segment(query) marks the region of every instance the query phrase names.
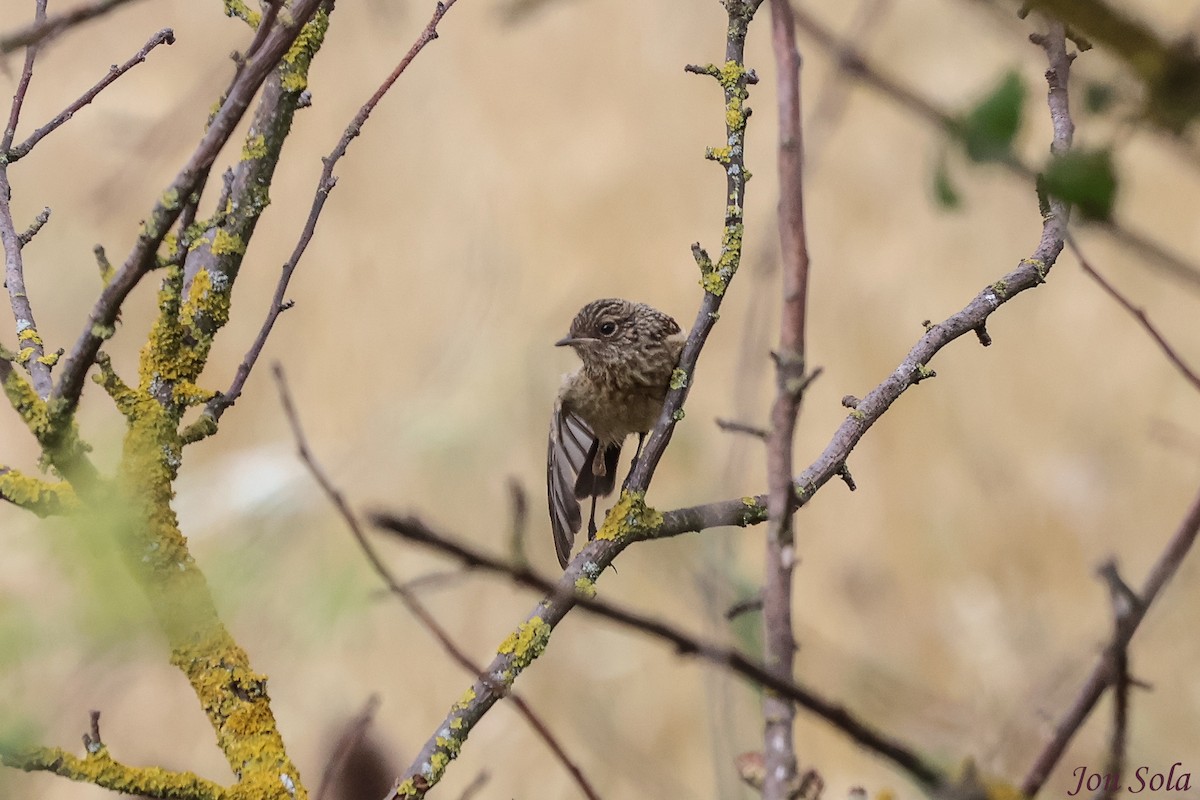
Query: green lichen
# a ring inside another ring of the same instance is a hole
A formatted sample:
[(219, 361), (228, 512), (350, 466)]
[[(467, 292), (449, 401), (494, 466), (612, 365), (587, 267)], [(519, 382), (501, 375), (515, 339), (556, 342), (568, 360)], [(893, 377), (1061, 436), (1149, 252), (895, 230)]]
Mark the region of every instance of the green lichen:
[(1002, 279), (992, 284), (990, 287), (997, 296), (1001, 299), (1005, 299), (1007, 296), (1008, 288), (1006, 282)]
[(211, 245), (211, 250), (214, 255), (239, 254), (244, 254), (246, 249), (246, 245), (243, 239), (239, 235), (230, 233), (222, 228), (218, 228), (215, 233)]
[(857, 408), (856, 408), (849, 411), (849, 416), (860, 422), (865, 420), (866, 416), (864, 412)]
[(254, 160), (264, 158), (267, 154), (267, 149), (264, 135), (249, 136), (244, 143), (242, 151), (242, 160)]
[(706, 148), (705, 157), (710, 160), (714, 161), (723, 165), (727, 165), (731, 163), (732, 155), (732, 148), (728, 146), (722, 147), (710, 147)]
[(44, 343), (36, 329), (31, 326), (23, 329), (18, 335), (19, 342), (27, 342), (32, 345), (43, 345)]
[(684, 409), (680, 408), (673, 411), (672, 415), (672, 419), (676, 422), (682, 421), (686, 415)]
[(164, 192), (160, 202), (164, 209), (172, 211), (179, 208), (180, 204), (180, 196), (178, 190), (173, 187)]
[(17, 362), (21, 364), (26, 364), (35, 356), (36, 352), (35, 347), (26, 347), (19, 350), (17, 354)]
[(673, 390), (682, 389), (688, 385), (688, 375), (686, 371), (682, 369), (676, 368), (672, 373), (669, 386)]
[(752, 496), (746, 496), (741, 499), (743, 507), (742, 512), (738, 520), (738, 524), (743, 527), (751, 525), (759, 524), (767, 519), (767, 509), (765, 505), (759, 502), (757, 498)]
[(717, 77), (724, 89), (733, 90), (740, 88), (740, 83), (747, 74), (748, 71), (743, 64), (733, 60), (728, 60), (723, 64), (718, 73)]
[(623, 490), (617, 504), (610, 510), (595, 538), (617, 541), (649, 538), (661, 527), (663, 520), (662, 513), (646, 505), (644, 499), (644, 492), (634, 492)]
[(744, 130), (746, 123), (746, 117), (743, 107), (742, 99), (735, 95), (728, 100), (726, 108), (726, 124), (730, 133), (740, 133)]
[(725, 292), (727, 288), (727, 281), (715, 270), (703, 274), (700, 283), (706, 293), (721, 297)]
[(92, 325), (90, 332), (92, 336), (102, 340), (106, 340), (114, 336), (116, 331), (115, 325), (110, 324), (96, 323)]
[(64, 482), (52, 483), (0, 466), (0, 498), (43, 517), (74, 511), (79, 508), (79, 502), (71, 485)]
[(54, 353), (46, 354), (37, 358), (38, 362), (50, 367), (55, 366), (60, 359), (61, 353), (55, 351)]
[(1024, 265), (1033, 266), (1037, 274), (1039, 283), (1044, 283), (1048, 270), (1046, 263), (1042, 259), (1023, 258), (1020, 263)]
[(499, 654), (509, 656), (509, 667), (506, 671), (506, 679), (510, 681), (543, 652), (551, 634), (551, 626), (537, 615), (519, 625), (517, 629), (504, 640), (498, 649)]
[(936, 377), (936, 372), (924, 364), (918, 364), (916, 368), (917, 377), (917, 381), (926, 379)]
[(316, 12), (303, 29), (281, 61), (281, 86), (285, 91), (298, 93), (307, 88), (309, 66), (313, 57), (322, 44), (329, 22), (327, 11), (323, 8)]
[(581, 576), (575, 580), (575, 590), (577, 595), (590, 599), (596, 597), (596, 590), (594, 581), (586, 576)]

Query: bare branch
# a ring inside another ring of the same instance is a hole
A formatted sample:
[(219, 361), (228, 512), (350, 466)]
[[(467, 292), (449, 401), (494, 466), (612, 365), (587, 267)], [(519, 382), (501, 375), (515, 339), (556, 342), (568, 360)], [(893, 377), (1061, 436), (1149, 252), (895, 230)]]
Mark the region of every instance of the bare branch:
[(225, 411), (237, 401), (252, 370), (255, 365), (280, 314), (292, 306), (285, 298), (288, 285), (314, 233), (328, 196), (337, 183), (333, 170), (382, 98), (425, 46), (438, 37), (437, 28), (442, 18), (458, 0), (438, 0), (433, 17), (396, 67), (358, 111), (329, 155), (322, 160), (324, 165), (306, 223), (288, 261), (284, 264), (266, 317), (256, 337), (243, 359), (229, 388), (207, 404), (201, 419), (184, 434), (185, 441), (195, 441), (215, 431), (216, 425)]
[[(803, 198), (803, 138), (801, 124), (799, 72), (801, 63), (795, 40), (795, 27), (789, 0), (770, 0), (773, 48), (776, 65), (779, 120), (778, 169), (779, 180), (778, 223), (782, 261), (782, 308), (778, 349), (774, 354), (777, 391), (771, 414), (771, 429), (767, 444), (767, 466), (769, 490), (763, 597), (764, 648), (765, 666), (776, 676), (792, 678), (796, 646), (792, 622), (793, 572), (796, 561), (792, 517), (796, 500), (792, 485), (794, 433), (804, 389), (807, 384), (805, 346), (809, 260), (805, 228)], [(762, 789), (764, 800), (788, 800), (799, 780), (793, 733), (796, 707), (786, 699), (768, 692), (763, 695), (764, 780)]]
[(18, 241), (21, 248), (28, 244), (49, 220), (51, 215), (51, 211), (49, 207), (45, 207), (35, 218), (34, 222), (23, 232), (18, 234)]
[(8, 159), (10, 163), (26, 156), (39, 141), (72, 118), (75, 113), (90, 103), (108, 86), (135, 66), (145, 61), (150, 51), (162, 44), (170, 45), (174, 43), (174, 34), (171, 28), (165, 28), (154, 34), (136, 54), (120, 66), (113, 65), (107, 75), (45, 125), (37, 129), (22, 143), (8, 150)]
[[(539, 575), (527, 567), (502, 561), (434, 531), (417, 518), (375, 514), (371, 519), (378, 527), (457, 559), (468, 567), (507, 576), (516, 583), (546, 595), (539, 605), (546, 623), (557, 622), (570, 608), (575, 606), (673, 645), (679, 655), (696, 657), (741, 675), (755, 683), (791, 700), (841, 731), (862, 746), (893, 762), (928, 791), (943, 783), (944, 777), (940, 771), (902, 744), (877, 731), (844, 708), (789, 678), (781, 677), (734, 649), (693, 636), (663, 621), (596, 598), (568, 575), (552, 581)], [(494, 662), (489, 666), (488, 675), (505, 668), (504, 663)]]
[(742, 422), (721, 418), (716, 418), (714, 423), (723, 431), (747, 435), (760, 440), (765, 441), (769, 438), (770, 432), (766, 429)]
[[(29, 373), (33, 387), (39, 397), (45, 401), (52, 389), (50, 369), (52, 360), (45, 357), (45, 346), (36, 322), (24, 279), (24, 265), (21, 251), (23, 246), (22, 236), (16, 231), (11, 206), (12, 190), (8, 175), (8, 161), (2, 157), (11, 147), (23, 105), (32, 77), (34, 65), (39, 48), (37, 44), (31, 44), (27, 47), (22, 69), (13, 98), (6, 127), (0, 135), (0, 245), (3, 249), (5, 262), (4, 280), (9, 294), (10, 304), (15, 321), (18, 340), (17, 360)], [(47, 0), (36, 0), (35, 24), (45, 22)]]
[(1106, 688), (1115, 682), (1113, 652), (1127, 647), (1149, 608), (1178, 569), (1192, 547), (1200, 529), (1200, 494), (1197, 494), (1180, 525), (1152, 567), (1132, 608), (1084, 682), (1076, 699), (1058, 723), (1052, 736), (1038, 755), (1022, 783), (1021, 790), (1026, 797), (1033, 797), (1042, 787), (1076, 732), (1083, 724)]
[[(368, 539), (352, 509), (312, 454), (288, 389), (282, 367), (276, 362), (273, 370), (285, 415), (290, 425), (300, 458), (344, 521), (372, 568), (388, 588), (439, 643), (447, 654), (461, 667), (481, 681), (496, 684), (491, 675), (480, 670), (457, 644), (437, 619), (411, 591), (393, 575)], [(586, 778), (577, 764), (571, 759), (543, 721), (521, 697), (510, 692), (508, 696), (521, 714), (570, 773), (585, 796), (591, 800), (599, 800), (599, 796)]]
[(33, 23), (6, 35), (0, 35), (0, 56), (24, 46), (43, 44), (56, 36), (77, 25), (103, 15), (117, 7), (132, 1), (130, 0), (98, 0), (91, 5), (81, 6), (54, 17), (47, 18), (43, 15)]
[(1182, 358), (1149, 319), (1144, 310), (1137, 307), (1099, 273), (1085, 258), (1073, 237), (1068, 236), (1067, 241), (1084, 272), (1090, 277), (1112, 298), (1136, 319), (1138, 323), (1148, 334), (1167, 358), (1193, 387), (1200, 391), (1200, 377)]
[[(839, 37), (814, 17), (793, 4), (793, 10), (798, 28), (836, 60), (840, 69), (890, 98), (915, 115), (942, 129), (949, 137), (961, 136), (961, 129), (955, 116), (934, 104), (910, 87), (889, 76), (869, 60), (849, 41)], [(1132, 229), (1117, 220), (1095, 223), (1108, 235), (1131, 251), (1148, 264), (1182, 281), (1192, 289), (1200, 289), (1200, 267), (1171, 252), (1149, 235)], [(1011, 156), (996, 163), (1032, 185), (1036, 183), (1038, 171)]]
[[(1106, 774), (1118, 776), (1124, 773), (1127, 752), (1128, 708), (1130, 682), (1128, 646), (1118, 646), (1111, 650), (1113, 677), (1113, 727), (1111, 732)], [(1127, 618), (1141, 602), (1120, 576), (1115, 560), (1110, 559), (1096, 571), (1108, 588), (1112, 607), (1114, 631), (1114, 640), (1118, 638)], [(1100, 800), (1112, 800), (1116, 795), (1119, 781), (1106, 778), (1099, 794)]]

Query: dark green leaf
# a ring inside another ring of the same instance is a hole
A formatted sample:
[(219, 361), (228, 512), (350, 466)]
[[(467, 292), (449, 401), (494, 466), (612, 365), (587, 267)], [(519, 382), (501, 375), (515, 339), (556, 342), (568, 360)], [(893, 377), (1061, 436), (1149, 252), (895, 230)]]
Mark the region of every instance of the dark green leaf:
[(933, 188), (935, 199), (942, 208), (949, 210), (954, 210), (960, 208), (962, 204), (961, 196), (953, 183), (945, 157), (943, 155), (935, 169), (933, 177)]
[(1098, 220), (1108, 219), (1111, 215), (1118, 183), (1110, 151), (1089, 151), (1077, 150), (1057, 158), (1053, 158), (1045, 171), (1043, 184), (1046, 192), (1075, 206), (1085, 219)]
[(1102, 83), (1090, 83), (1085, 86), (1084, 101), (1085, 109), (1092, 114), (1103, 114), (1110, 109), (1116, 98), (1116, 93), (1113, 85)]
[(960, 123), (963, 142), (968, 156), (975, 161), (999, 160), (1007, 156), (1021, 124), (1022, 110), (1026, 92), (1022, 79), (1016, 71), (1009, 71), (994, 90), (968, 113)]

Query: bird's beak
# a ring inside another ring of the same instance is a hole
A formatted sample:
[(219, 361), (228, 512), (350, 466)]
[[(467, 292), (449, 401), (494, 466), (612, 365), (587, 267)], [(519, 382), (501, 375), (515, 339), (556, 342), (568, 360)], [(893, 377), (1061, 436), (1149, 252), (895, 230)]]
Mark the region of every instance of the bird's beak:
[(583, 337), (572, 337), (568, 335), (554, 343), (556, 347), (569, 346), (574, 346), (588, 343), (594, 341), (594, 339)]

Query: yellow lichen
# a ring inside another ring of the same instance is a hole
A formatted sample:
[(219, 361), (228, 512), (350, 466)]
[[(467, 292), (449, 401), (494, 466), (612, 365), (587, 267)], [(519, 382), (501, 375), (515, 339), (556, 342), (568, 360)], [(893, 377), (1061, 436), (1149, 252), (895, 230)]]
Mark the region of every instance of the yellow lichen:
[(510, 663), (510, 671), (513, 677), (531, 663), (544, 651), (552, 629), (541, 617), (535, 616), (519, 625), (517, 629), (504, 640), (498, 649), (498, 654), (511, 656)]
[(242, 156), (242, 160), (251, 160), (263, 158), (267, 153), (265, 138), (261, 133), (259, 135), (248, 137), (243, 145)]
[(246, 249), (246, 245), (244, 241), (240, 236), (230, 233), (223, 229), (218, 228), (215, 233), (211, 245), (211, 250), (214, 255), (237, 254), (243, 254)]

